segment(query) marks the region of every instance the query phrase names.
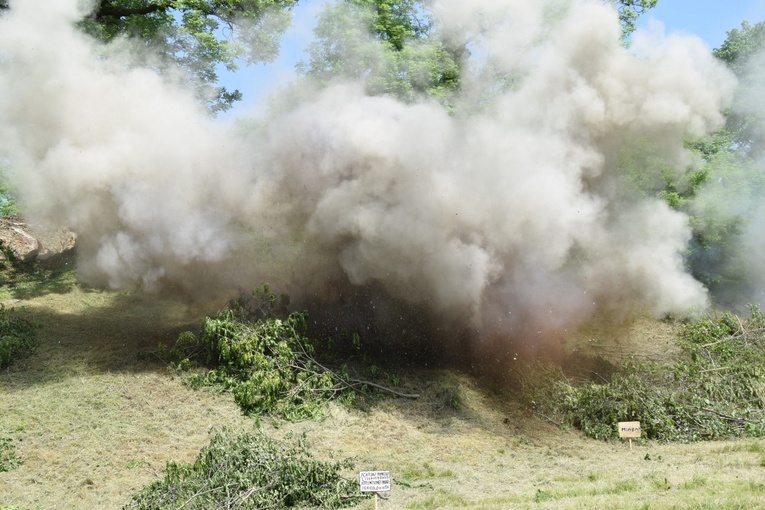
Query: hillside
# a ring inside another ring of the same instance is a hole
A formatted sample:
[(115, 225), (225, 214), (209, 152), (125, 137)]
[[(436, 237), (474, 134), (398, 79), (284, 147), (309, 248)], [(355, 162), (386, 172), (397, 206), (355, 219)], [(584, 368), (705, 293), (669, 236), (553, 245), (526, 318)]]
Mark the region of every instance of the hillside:
[[(491, 392), (481, 386), (479, 377), (441, 369), (401, 373), (402, 386), (422, 393), (418, 401), (381, 399), (365, 411), (333, 406), (328, 419), (293, 424), (243, 418), (229, 395), (189, 390), (150, 353), (159, 342), (170, 340), (221, 304), (186, 303), (156, 296), (83, 289), (73, 280), (71, 272), (59, 277), (54, 293), (5, 289), (4, 305), (18, 308), (40, 325), (38, 351), (0, 374), (0, 431), (13, 439), (22, 465), (0, 475), (0, 505), (26, 509), (121, 508), (137, 490), (161, 476), (167, 460), (190, 461), (207, 442), (211, 428), (226, 426), (245, 431), (260, 427), (274, 437), (303, 432), (318, 458), (355, 458), (356, 469), (389, 469), (395, 482), (388, 499), (379, 501), (379, 507), (392, 509), (481, 508), (754, 508), (765, 505), (765, 440), (707, 442), (685, 445), (635, 441), (632, 451), (626, 443), (593, 441), (574, 431), (564, 431), (519, 408), (511, 392)], [(668, 348), (672, 337), (672, 325), (640, 318), (633, 321), (614, 341), (613, 329), (592, 326), (573, 341), (616, 357), (628, 352), (653, 356)], [(447, 404), (455, 394), (462, 404), (456, 409)], [(375, 508), (370, 499), (356, 508)]]

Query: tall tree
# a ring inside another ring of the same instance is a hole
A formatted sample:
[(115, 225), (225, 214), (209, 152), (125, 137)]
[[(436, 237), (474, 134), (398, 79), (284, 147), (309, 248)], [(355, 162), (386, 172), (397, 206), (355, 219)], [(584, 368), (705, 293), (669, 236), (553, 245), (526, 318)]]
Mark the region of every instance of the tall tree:
[(708, 286), (716, 296), (726, 304), (727, 296), (737, 295), (742, 287), (748, 284), (747, 266), (741, 234), (747, 230), (748, 224), (757, 212), (760, 202), (765, 195), (765, 174), (762, 167), (765, 154), (765, 99), (762, 92), (765, 76), (762, 70), (765, 63), (765, 21), (752, 25), (744, 21), (740, 28), (729, 31), (723, 44), (713, 52), (739, 79), (732, 106), (726, 113), (726, 121), (722, 128), (701, 140), (694, 140), (688, 144), (698, 154), (701, 165), (694, 174), (692, 186), (684, 186), (684, 193), (674, 193), (677, 207), (689, 213), (694, 234), (689, 253), (689, 264), (694, 276)]
[(623, 37), (625, 38), (636, 29), (636, 23), (638, 18), (657, 5), (658, 0), (607, 0), (615, 5), (619, 13), (619, 16), (622, 27)]
[(753, 57), (762, 52), (765, 47), (765, 21), (752, 25), (747, 21), (743, 21), (741, 25), (741, 29), (733, 29), (727, 33), (727, 37), (721, 46), (713, 51), (714, 55), (727, 64), (732, 71), (739, 76), (742, 76), (747, 66)]
[(712, 53), (726, 64), (741, 80), (733, 105), (726, 118), (726, 125), (717, 136), (716, 143), (712, 148), (718, 150), (734, 151), (740, 156), (755, 160), (761, 158), (765, 152), (765, 103), (762, 92), (763, 80), (762, 68), (765, 63), (765, 21), (752, 25), (744, 21), (740, 28), (729, 31), (723, 44)]
[[(242, 94), (236, 90), (230, 91), (218, 86), (218, 66), (222, 65), (228, 70), (236, 70), (241, 62), (254, 63), (272, 61), (278, 54), (281, 35), (290, 23), (290, 10), (298, 0), (99, 0), (92, 11), (80, 24), (84, 30), (104, 42), (110, 42), (120, 37), (129, 37), (132, 43), (148, 46), (154, 53), (153, 65), (163, 68), (179, 65), (187, 71), (189, 81), (212, 112), (227, 110)], [(9, 8), (9, 0), (0, 0), (0, 10)]]
[[(412, 100), (423, 95), (437, 98), (448, 106), (450, 96), (460, 87), (462, 68), (469, 53), (470, 40), (458, 41), (446, 41), (440, 37), (429, 10), (431, 0), (344, 0), (328, 7), (321, 16), (315, 33), (316, 41), (309, 47), (309, 60), (300, 66), (301, 71), (323, 84), (336, 79), (365, 79), (370, 94), (386, 93), (394, 95), (403, 100)], [(617, 6), (625, 38), (634, 29), (637, 18), (656, 5), (659, 0), (602, 0)], [(512, 84), (513, 77), (497, 77), (497, 79)]]
[(436, 97), (448, 103), (448, 95), (459, 87), (460, 49), (450, 48), (433, 36), (434, 25), (421, 0), (347, 0), (328, 6), (320, 16), (315, 33), (316, 40), (309, 48), (309, 59), (298, 68), (323, 85), (337, 79), (365, 80), (369, 94), (392, 94), (407, 102), (424, 95)]

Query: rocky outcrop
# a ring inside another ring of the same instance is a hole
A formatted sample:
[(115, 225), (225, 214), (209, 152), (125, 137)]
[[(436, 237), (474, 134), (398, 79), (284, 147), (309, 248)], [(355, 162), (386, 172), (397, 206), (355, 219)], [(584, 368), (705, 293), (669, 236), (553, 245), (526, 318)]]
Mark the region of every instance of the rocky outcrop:
[(26, 260), (34, 258), (39, 255), (41, 245), (39, 241), (26, 230), (26, 225), (18, 220), (2, 218), (0, 221), (0, 240), (3, 249), (0, 254), (0, 258), (5, 259), (11, 256), (7, 251), (11, 252), (12, 256), (20, 260)]
[(49, 260), (74, 249), (76, 238), (74, 233), (65, 228), (31, 224), (18, 217), (0, 218), (0, 241), (3, 249), (0, 253), (0, 260), (7, 259), (7, 251), (11, 252), (13, 257), (19, 260), (28, 260), (32, 259)]

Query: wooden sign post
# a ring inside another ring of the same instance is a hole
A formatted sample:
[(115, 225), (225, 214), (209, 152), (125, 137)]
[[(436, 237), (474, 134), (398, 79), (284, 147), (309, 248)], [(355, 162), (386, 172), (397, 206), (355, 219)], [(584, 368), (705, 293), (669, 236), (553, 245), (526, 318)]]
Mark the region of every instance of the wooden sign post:
[(628, 438), (629, 440), (630, 450), (632, 450), (632, 438), (641, 438), (641, 431), (640, 422), (634, 421), (636, 422), (618, 422), (618, 429), (620, 438)]
[(359, 474), (360, 492), (375, 492), (375, 509), (378, 510), (378, 492), (390, 492), (391, 488), (391, 480), (389, 471), (361, 471)]

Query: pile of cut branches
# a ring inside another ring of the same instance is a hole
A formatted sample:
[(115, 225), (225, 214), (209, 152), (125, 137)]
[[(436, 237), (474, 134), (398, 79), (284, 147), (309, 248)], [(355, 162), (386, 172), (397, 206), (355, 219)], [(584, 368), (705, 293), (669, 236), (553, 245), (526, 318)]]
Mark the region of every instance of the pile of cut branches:
[(341, 508), (355, 505), (368, 496), (359, 492), (357, 481), (341, 477), (340, 472), (354, 468), (350, 460), (324, 462), (314, 459), (304, 444), (304, 438), (295, 442), (283, 442), (272, 439), (262, 433), (243, 433), (237, 435), (226, 429), (215, 433), (210, 442), (198, 455), (193, 464), (168, 462), (164, 478), (151, 484), (133, 496), (131, 501), (124, 509), (154, 510), (175, 509), (217, 509), (310, 508)]
[(550, 421), (579, 429), (589, 436), (600, 439), (615, 438), (617, 421), (640, 421), (644, 437), (669, 441), (692, 441), (736, 437), (765, 437), (765, 316), (758, 307), (751, 307), (751, 318), (743, 319), (731, 313), (726, 313), (719, 317), (705, 317), (684, 327), (679, 339), (682, 353), (673, 363), (626, 363), (608, 381), (601, 383), (571, 381), (564, 376), (561, 370), (548, 366), (542, 367), (544, 377), (536, 377), (537, 381), (545, 379), (544, 384), (530, 385), (524, 390), (527, 401), (539, 415)]
[[(158, 354), (176, 369), (190, 373), (183, 381), (193, 388), (215, 388), (232, 392), (235, 400), (245, 413), (253, 415), (273, 415), (289, 420), (319, 418), (325, 413), (327, 401), (336, 400), (351, 404), (357, 395), (376, 390), (403, 397), (414, 397), (371, 382), (351, 377), (345, 365), (333, 370), (316, 360), (314, 342), (305, 336), (307, 317), (306, 313), (292, 313), (283, 318), (271, 317), (269, 310), (277, 301), (273, 294), (267, 294), (268, 307), (257, 306), (255, 314), (242, 309), (240, 299), (214, 317), (204, 318), (199, 335), (188, 332), (181, 334), (172, 348), (161, 347)], [(206, 370), (193, 370), (202, 365)]]

